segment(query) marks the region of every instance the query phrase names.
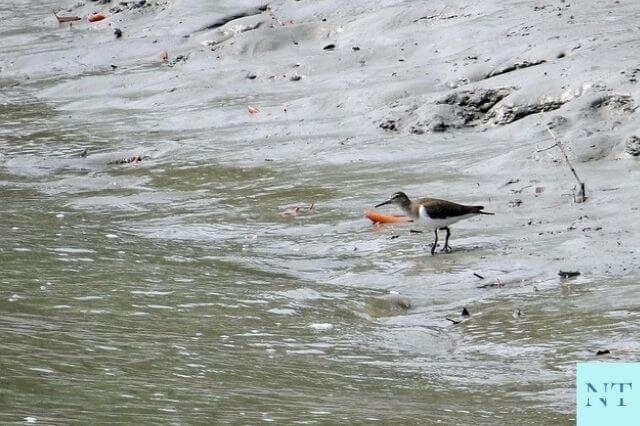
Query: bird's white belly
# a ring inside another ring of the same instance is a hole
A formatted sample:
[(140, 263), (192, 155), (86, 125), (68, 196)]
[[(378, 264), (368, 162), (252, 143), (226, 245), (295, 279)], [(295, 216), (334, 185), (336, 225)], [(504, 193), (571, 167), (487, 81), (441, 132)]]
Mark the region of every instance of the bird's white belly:
[(428, 216), (425, 208), (421, 207), (419, 210), (419, 218), (418, 222), (424, 225), (428, 228), (433, 230), (442, 228), (447, 227), (452, 224), (464, 219), (474, 216), (476, 214), (469, 214), (458, 216), (450, 217), (442, 219), (433, 219)]

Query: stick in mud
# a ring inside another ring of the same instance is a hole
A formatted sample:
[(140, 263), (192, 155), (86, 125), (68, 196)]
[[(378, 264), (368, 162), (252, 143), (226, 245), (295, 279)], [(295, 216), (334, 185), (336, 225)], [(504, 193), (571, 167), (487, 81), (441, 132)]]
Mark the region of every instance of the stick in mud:
[(578, 189), (577, 193), (574, 193), (574, 200), (578, 203), (582, 203), (586, 201), (586, 196), (585, 183), (580, 180), (575, 169), (571, 163), (569, 159), (565, 149), (562, 143), (556, 136), (548, 125), (549, 124), (544, 124), (547, 130), (554, 140), (555, 144), (545, 148), (541, 149), (536, 149), (536, 152), (542, 152), (553, 148), (557, 146), (564, 158), (567, 164), (575, 178), (578, 184)]

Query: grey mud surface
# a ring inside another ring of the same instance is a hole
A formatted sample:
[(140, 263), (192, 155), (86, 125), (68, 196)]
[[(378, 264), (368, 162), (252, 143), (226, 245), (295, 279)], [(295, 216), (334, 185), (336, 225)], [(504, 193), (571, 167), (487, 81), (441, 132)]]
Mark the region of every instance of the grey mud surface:
[[(638, 360), (639, 145), (640, 9), (635, 1), (293, 1), (231, 1), (169, 0), (126, 3), (9, 0), (0, 4), (0, 191), (2, 195), (0, 305), (1, 366), (0, 419), (5, 422), (78, 420), (183, 422), (218, 421), (396, 422), (435, 424), (573, 424), (575, 362), (596, 359), (596, 350), (610, 349), (613, 360)], [(371, 227), (361, 214), (397, 190), (486, 207), (497, 214), (455, 224), (450, 255), (427, 256), (432, 235), (409, 233), (414, 226)], [(570, 159), (587, 188), (587, 203), (573, 203), (574, 179), (550, 136), (547, 126), (565, 143)], [(71, 25), (58, 23), (50, 10), (82, 17)], [(108, 19), (89, 24), (88, 13), (105, 10)], [(445, 318), (459, 319), (465, 305), (472, 316), (455, 326)], [(558, 270), (581, 271), (577, 278), (560, 279)], [(286, 215), (299, 205), (302, 215)]]

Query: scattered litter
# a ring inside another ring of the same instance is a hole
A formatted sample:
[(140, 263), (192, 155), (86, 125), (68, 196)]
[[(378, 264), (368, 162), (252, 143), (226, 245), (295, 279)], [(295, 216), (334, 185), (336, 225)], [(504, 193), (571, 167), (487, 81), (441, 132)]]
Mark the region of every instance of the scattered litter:
[(480, 279), (484, 279), (484, 277), (479, 274), (474, 272), (473, 275)]
[(454, 325), (459, 324), (461, 321), (454, 320), (447, 317), (448, 318), (444, 318), (447, 320), (452, 322), (453, 324)]
[(409, 232), (411, 233), (418, 234), (422, 234), (423, 232), (422, 230), (410, 229)]
[(328, 44), (323, 47), (323, 50), (331, 50), (335, 49), (336, 45), (332, 43), (330, 44)]
[(582, 274), (578, 271), (559, 271), (558, 274), (561, 278), (568, 278), (575, 277), (580, 275)]
[(70, 22), (77, 21), (81, 20), (81, 18), (77, 16), (60, 16), (56, 14), (55, 10), (54, 9), (53, 13), (59, 23), (65, 23)]
[(162, 50), (160, 54), (160, 58), (164, 61), (166, 61), (168, 58), (168, 52), (166, 50)]
[(284, 216), (290, 216), (294, 217), (305, 213), (305, 212), (313, 210), (315, 206), (315, 202), (312, 202), (309, 206), (308, 208), (298, 206), (294, 207), (288, 208), (281, 214)]
[(256, 106), (249, 105), (248, 107), (247, 105), (247, 109), (250, 114), (254, 114), (260, 112), (260, 109)]
[(393, 215), (380, 213), (375, 211), (365, 210), (365, 216), (375, 224), (401, 223), (405, 223), (412, 222), (411, 218), (405, 215)]
[(490, 288), (494, 287), (496, 288), (500, 288), (504, 287), (505, 284), (500, 281), (502, 280), (498, 279), (495, 279), (497, 280), (493, 283), (486, 284), (481, 286), (476, 287), (479, 288)]
[(106, 164), (111, 165), (117, 165), (122, 164), (137, 163), (142, 161), (147, 158), (149, 158), (148, 156), (138, 155), (134, 155), (134, 156), (127, 158), (125, 158), (118, 160), (111, 161)]
[(118, 28), (117, 27), (114, 31), (114, 34), (116, 38), (121, 38), (122, 36), (122, 31)]
[(463, 317), (470, 317), (470, 314), (466, 307), (463, 307), (463, 309), (461, 315)]
[(247, 80), (248, 79), (251, 79), (252, 80), (257, 78), (257, 75), (256, 74), (252, 72), (248, 72), (246, 75)]
[(298, 81), (302, 79), (302, 76), (298, 75), (299, 74), (295, 74), (290, 77), (290, 81)]
[(89, 15), (88, 20), (90, 22), (95, 22), (100, 21), (106, 18), (107, 17), (105, 13), (101, 12), (98, 12), (91, 15)]
[(604, 350), (599, 350), (596, 352), (596, 356), (607, 355), (611, 353), (610, 350), (606, 349)]

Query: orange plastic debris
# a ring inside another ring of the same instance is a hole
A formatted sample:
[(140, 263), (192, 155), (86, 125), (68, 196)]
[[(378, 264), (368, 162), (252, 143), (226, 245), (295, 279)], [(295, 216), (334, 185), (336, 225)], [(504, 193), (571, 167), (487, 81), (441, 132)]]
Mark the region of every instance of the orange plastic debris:
[(254, 114), (260, 112), (260, 110), (257, 106), (253, 106), (249, 105), (247, 108), (249, 113)]
[(97, 12), (89, 16), (88, 19), (89, 22), (95, 22), (100, 21), (106, 18), (107, 17), (105, 13), (101, 12)]
[(391, 223), (409, 223), (414, 221), (411, 218), (405, 215), (394, 215), (381, 213), (374, 211), (369, 210), (365, 210), (365, 216), (374, 223), (386, 224)]

